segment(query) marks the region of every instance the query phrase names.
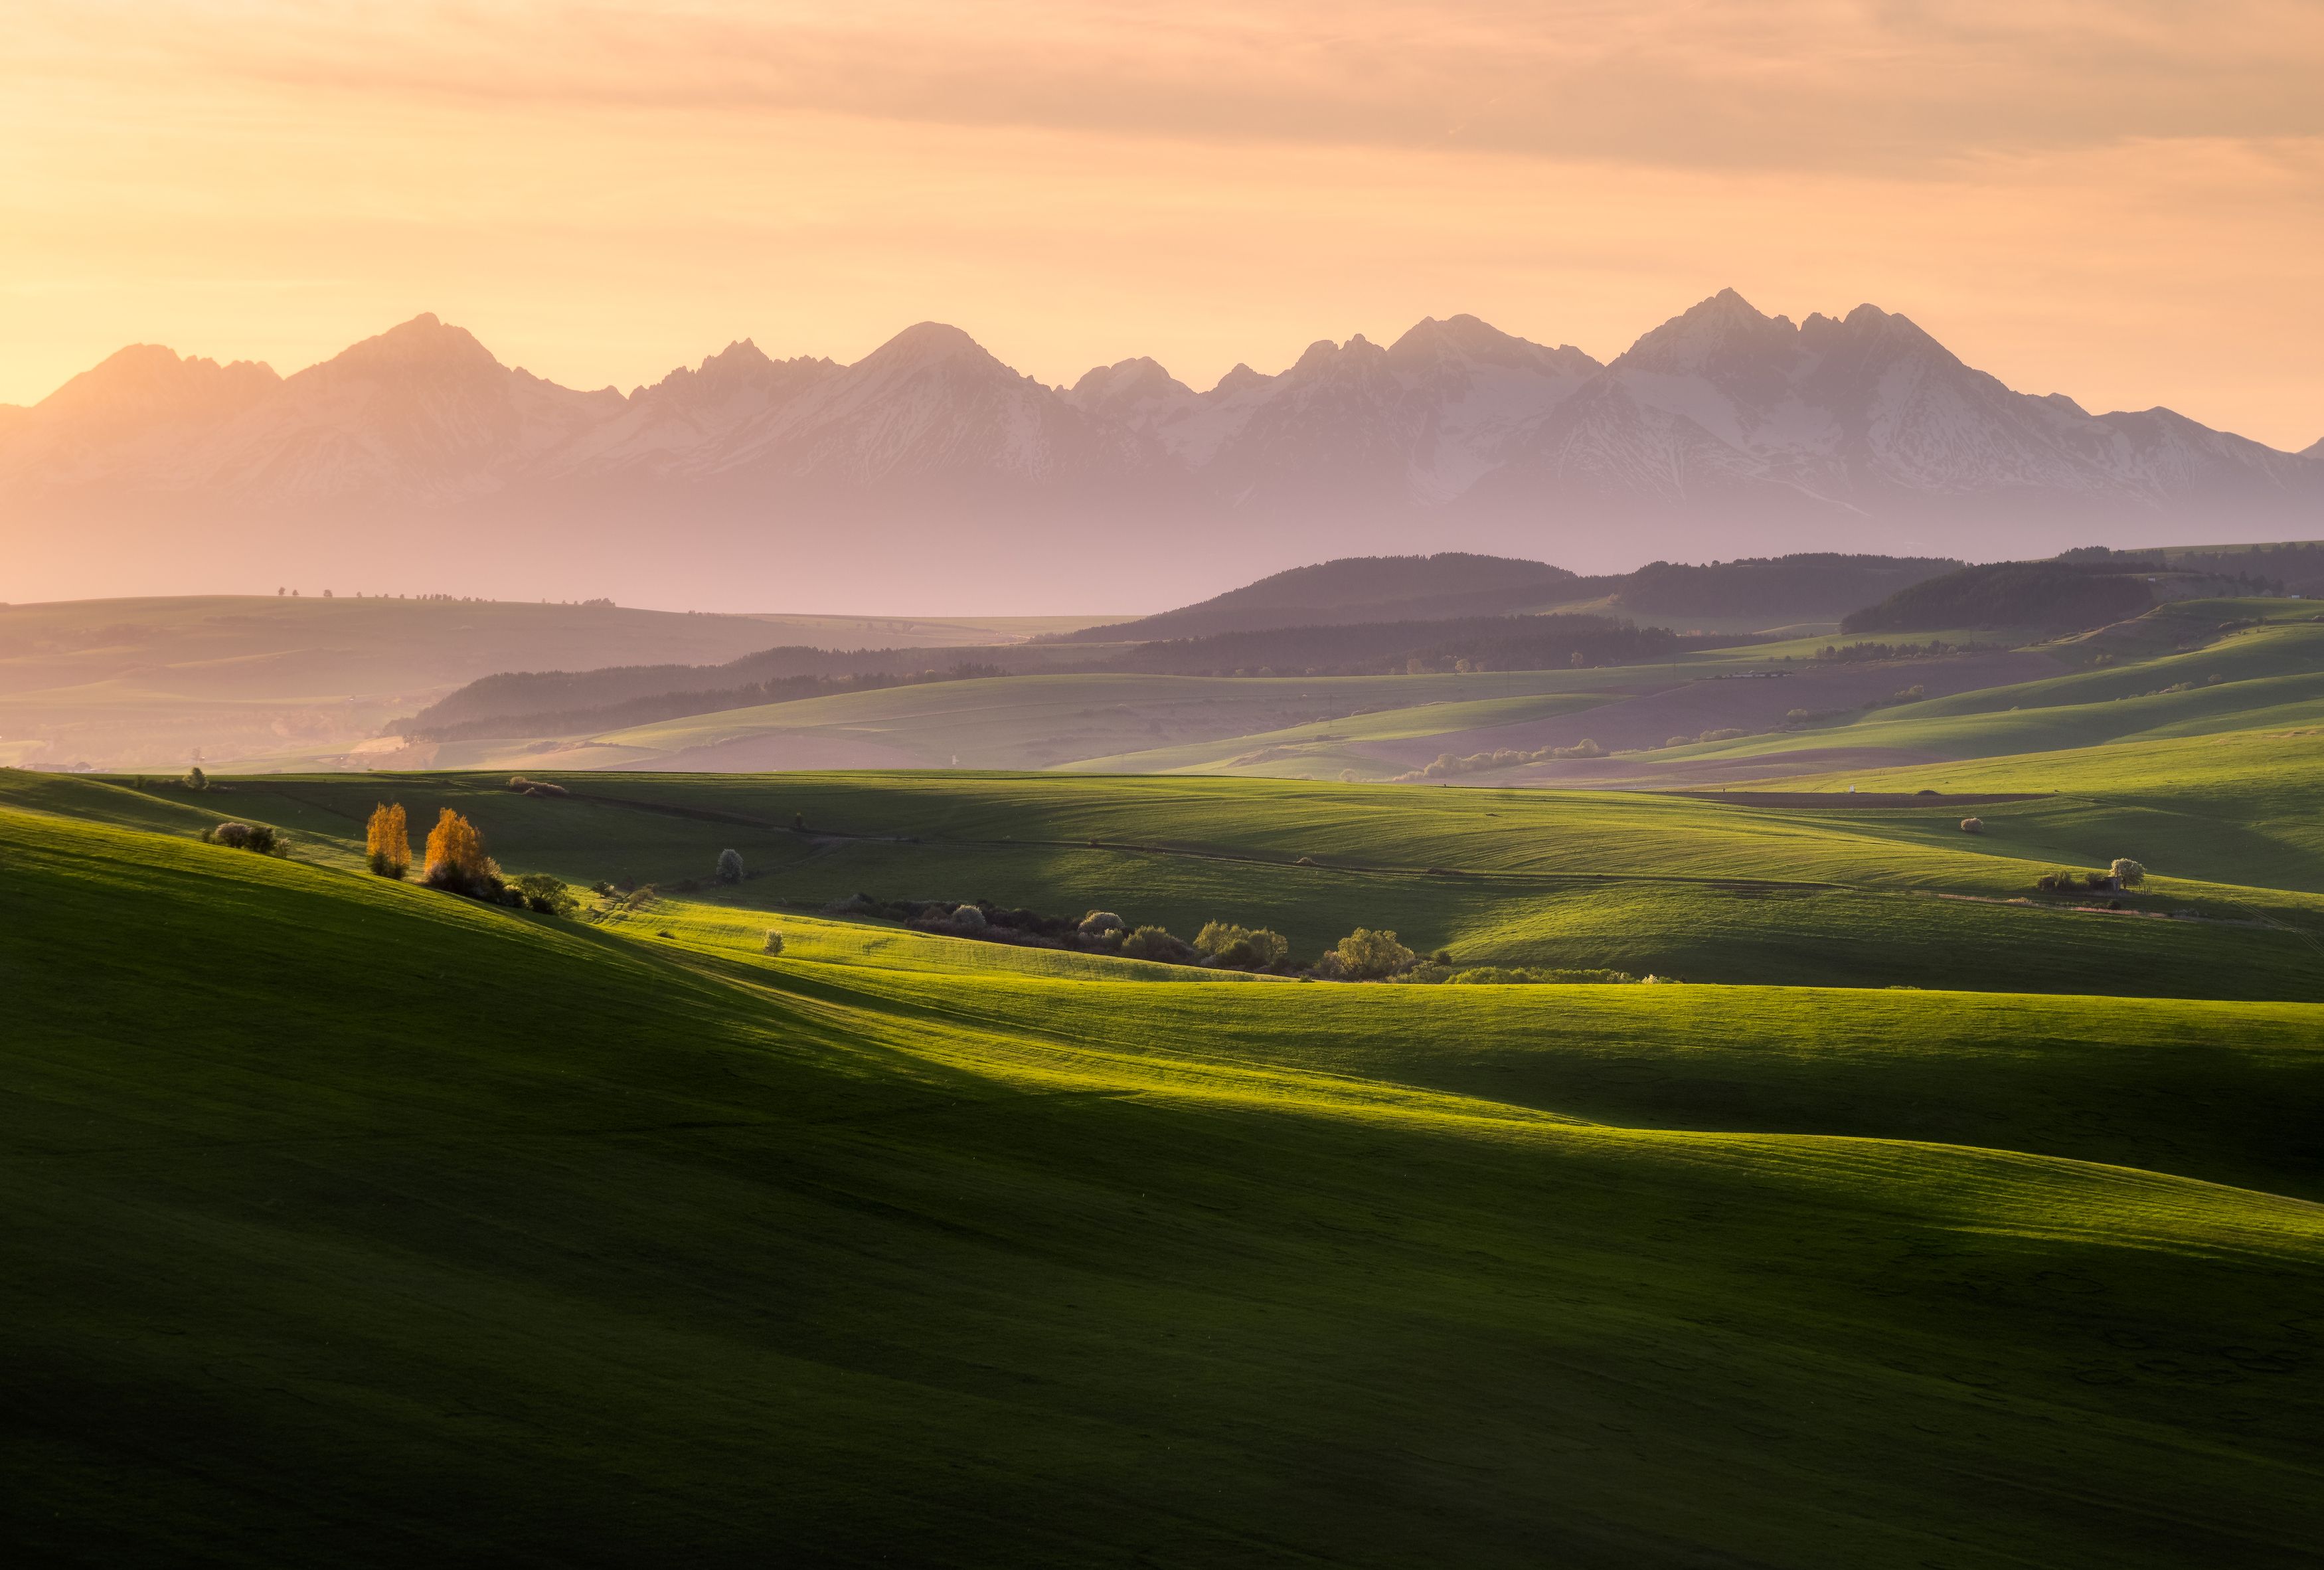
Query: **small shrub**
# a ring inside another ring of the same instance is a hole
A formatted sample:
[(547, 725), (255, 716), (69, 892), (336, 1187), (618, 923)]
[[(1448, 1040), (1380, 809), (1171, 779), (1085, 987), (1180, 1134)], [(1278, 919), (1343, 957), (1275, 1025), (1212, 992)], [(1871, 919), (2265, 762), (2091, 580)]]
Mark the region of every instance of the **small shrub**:
[(523, 775), (512, 776), (508, 783), (509, 790), (529, 796), (541, 798), (565, 797), (569, 794), (567, 789), (552, 782), (530, 780)]
[(1337, 961), (1333, 967), (1342, 978), (1352, 981), (1379, 981), (1410, 968), (1417, 962), (1415, 952), (1402, 944), (1394, 931), (1359, 928), (1338, 943), (1325, 958)]
[(1692, 737), (1683, 735), (1674, 735), (1666, 739), (1664, 744), (1665, 748), (1674, 748), (1692, 744), (1693, 741)]
[(2110, 876), (2118, 882), (2120, 887), (2126, 889), (2135, 888), (2143, 884), (2146, 876), (2146, 869), (2137, 861), (2128, 858), (2116, 858), (2109, 868)]
[(952, 925), (961, 930), (969, 932), (982, 931), (989, 924), (984, 913), (977, 905), (965, 903), (957, 907), (952, 913), (950, 919)]
[(200, 836), (205, 842), (268, 855), (287, 856), (287, 839), (270, 825), (251, 825), (230, 820), (217, 824), (202, 831)]
[(1960, 827), (1962, 832), (1973, 835), (1982, 834), (1984, 827), (1980, 818), (1972, 817), (1961, 820)]
[(1119, 952), (1124, 956), (1170, 964), (1192, 964), (1198, 956), (1191, 947), (1159, 926), (1147, 926), (1135, 928), (1121, 942)]
[(193, 766), (182, 778), (181, 783), (189, 790), (198, 791), (209, 790), (209, 781), (205, 771), (198, 766)]
[(563, 882), (549, 874), (535, 873), (521, 875), (509, 886), (519, 894), (526, 907), (536, 912), (564, 918), (570, 918), (579, 908), (579, 900)]
[(1130, 930), (1123, 919), (1112, 911), (1093, 910), (1086, 913), (1077, 926), (1077, 933), (1084, 938), (1100, 941), (1117, 941)]
[(719, 883), (730, 885), (738, 883), (743, 880), (745, 873), (743, 859), (738, 850), (730, 848), (720, 851), (716, 862), (716, 874)]
[(770, 929), (764, 933), (762, 940), (762, 952), (770, 956), (778, 956), (783, 953), (785, 946), (784, 935), (779, 930)]
[(1270, 929), (1253, 929), (1213, 920), (1206, 924), (1197, 935), (1192, 945), (1197, 953), (1222, 967), (1253, 970), (1263, 969), (1281, 963), (1289, 954), (1288, 940)]

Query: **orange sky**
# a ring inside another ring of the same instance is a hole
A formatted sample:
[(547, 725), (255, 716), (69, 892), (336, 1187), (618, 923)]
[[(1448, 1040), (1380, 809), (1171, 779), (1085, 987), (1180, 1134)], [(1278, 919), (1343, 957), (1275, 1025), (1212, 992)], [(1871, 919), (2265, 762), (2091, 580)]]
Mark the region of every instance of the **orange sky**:
[(1391, 336), (1423, 315), (1472, 311), (1511, 331), (1609, 356), (1653, 323), (1725, 285), (1793, 316), (1872, 301), (1914, 317), (1968, 359), (2029, 392), (2067, 391), (2093, 409), (2163, 404), (2285, 447), (2324, 438), (2324, 7), (2311, 2), (1849, 4), (1835, 0), (1206, 4), (1206, 0), (618, 4), (14, 0), (0, 69), (0, 402), (29, 402), (130, 340), (295, 368), (423, 309), (471, 328), (504, 359), (574, 385), (632, 384), (748, 335), (770, 352), (856, 356), (912, 320), (948, 319), (1046, 381), (1139, 352), (1205, 385), (1240, 357), (1277, 370), (1316, 337)]

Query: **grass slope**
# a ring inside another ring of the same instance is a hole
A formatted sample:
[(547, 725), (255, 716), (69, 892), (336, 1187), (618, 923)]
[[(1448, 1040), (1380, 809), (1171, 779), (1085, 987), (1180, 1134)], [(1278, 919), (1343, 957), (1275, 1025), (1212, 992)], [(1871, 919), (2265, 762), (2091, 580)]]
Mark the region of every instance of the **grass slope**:
[(715, 767), (751, 746), (848, 743), (881, 750), (878, 761), (942, 767), (957, 760), (975, 768), (1037, 769), (1166, 742), (1243, 737), (1380, 710), (1524, 697), (1568, 688), (1576, 674), (1523, 672), (1468, 676), (1248, 679), (1089, 674), (1033, 676), (954, 682), (806, 699), (659, 723), (592, 738), (596, 746), (622, 749), (625, 768), (650, 767), (655, 761), (695, 753)]
[[(758, 960), (475, 907), (412, 888), (53, 817), (0, 811), (0, 961), (10, 993), (0, 1288), (9, 1323), (11, 1537), (30, 1556), (103, 1563), (766, 1562), (1913, 1565), (2297, 1565), (2320, 1534), (2324, 1225), (2312, 1204), (2171, 1174), (2153, 1099), (2195, 1085), (2212, 1107), (2176, 1141), (2190, 1169), (2224, 1149), (2264, 1176), (2287, 1106), (2315, 1105), (2299, 1012), (2152, 1003), (2083, 1030), (2059, 1003), (2021, 1040), (1990, 1020), (1912, 1044), (1868, 1016), (1863, 1057), (1924, 1052), (1923, 1080), (2009, 1076), (2041, 1098), (1958, 1092), (1945, 1119), (2038, 1147), (2081, 1081), (2132, 1167), (1895, 1137), (1881, 1074), (1845, 1068), (1831, 1101), (1781, 1059), (1849, 1050), (1848, 1011), (1891, 999), (1746, 992), (1690, 1022), (1651, 988), (1590, 997), (1571, 1049), (1668, 1059), (1715, 1029), (1721, 1067), (1794, 1111), (1730, 1110), (1715, 1132), (1618, 1125), (1624, 1073), (1549, 1071), (1510, 1101), (1425, 1084), (1429, 1031), (1452, 1057), (1479, 1037), (1554, 1055), (1528, 1021), (1423, 1016), (1400, 989), (1140, 984), (1135, 1030), (1096, 982), (1080, 1014), (1054, 1013), (1066, 984), (834, 964)], [(2098, 1038), (2110, 1031), (2136, 1055), (2116, 1085)], [(1543, 1005), (1499, 988), (1462, 1010)]]
[(1213, 678), (1120, 674), (1034, 675), (835, 696), (716, 712), (580, 738), (525, 737), (449, 745), (437, 756), (444, 766), (650, 769), (672, 766), (740, 770), (913, 765), (1129, 771), (1245, 771), (1266, 774), (1388, 777), (1407, 767), (1364, 750), (1332, 744), (1448, 734), (1572, 713), (1723, 673), (1770, 669), (1809, 657), (1821, 643), (1806, 640), (1688, 651), (1653, 664), (1551, 670), (1346, 678)]
[[(2218, 634), (2217, 619), (2261, 614), (2292, 602), (2189, 602), (2125, 625), (2115, 639), (2087, 641), (2063, 655), (2118, 651), (2132, 656), (2120, 664), (2091, 665), (2046, 679), (1984, 688), (1875, 711), (1838, 725), (1671, 751), (1674, 759), (1716, 759), (1739, 765), (1839, 745), (1949, 761), (2080, 746), (2153, 735), (2206, 734), (2261, 725), (2324, 719), (2324, 625), (2302, 618)], [(2163, 642), (2217, 639), (2189, 649), (2162, 648)]]
[[(0, 799), (133, 826), (189, 829), (227, 815), (252, 817), (290, 831), (301, 855), (346, 868), (357, 864), (363, 820), (377, 800), (401, 799), (420, 828), (447, 805), (475, 820), (509, 870), (662, 884), (707, 877), (721, 848), (735, 847), (759, 876), (722, 897), (746, 907), (818, 906), (862, 890), (886, 898), (986, 900), (1071, 914), (1103, 907), (1189, 935), (1212, 918), (1275, 927), (1308, 957), (1358, 925), (1392, 928), (1425, 951), (1448, 946), (1465, 962), (1607, 967), (1710, 982), (2298, 1000), (2324, 1000), (2324, 893), (2232, 880), (2187, 850), (2197, 836), (2151, 815), (2052, 800), (1982, 807), (1983, 836), (1959, 832), (1960, 808), (1803, 811), (1641, 795), (1468, 790), (1174, 777), (945, 774), (562, 776), (573, 797), (530, 799), (475, 776), (258, 778), (206, 795), (44, 776), (0, 774)], [(2130, 913), (2078, 913), (2065, 905), (2010, 905), (2061, 859), (2101, 863), (2117, 854), (2144, 858), (2157, 876)], [(2211, 861), (2254, 860), (2271, 844), (2260, 829), (2214, 822)]]

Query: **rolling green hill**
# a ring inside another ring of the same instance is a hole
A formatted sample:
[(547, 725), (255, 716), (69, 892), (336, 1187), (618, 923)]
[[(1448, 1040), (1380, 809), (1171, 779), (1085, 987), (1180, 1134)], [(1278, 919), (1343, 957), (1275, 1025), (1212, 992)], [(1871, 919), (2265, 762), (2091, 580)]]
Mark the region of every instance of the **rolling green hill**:
[[(594, 737), (596, 749), (619, 749), (628, 766), (650, 766), (671, 760), (709, 768), (945, 766), (956, 757), (982, 768), (1039, 768), (1177, 740), (1235, 739), (1393, 709), (1528, 697), (1605, 686), (1621, 676), (1607, 670), (1390, 677), (1249, 679), (1084, 674), (1004, 678), (809, 699), (665, 722)], [(795, 764), (787, 761), (820, 749), (825, 755)]]
[[(761, 909), (816, 908), (861, 891), (886, 900), (981, 900), (1071, 915), (1101, 907), (1189, 936), (1213, 918), (1278, 929), (1307, 957), (1358, 926), (1393, 928), (1425, 951), (1446, 947), (1468, 963), (1627, 970), (1726, 984), (1904, 986), (2247, 999), (2324, 1000), (2324, 878), (2301, 870), (2312, 833), (2239, 796), (2166, 821), (2129, 799), (2098, 796), (1872, 809), (1775, 808), (1636, 794), (1463, 790), (1185, 777), (1010, 776), (947, 771), (920, 774), (558, 776), (572, 796), (549, 799), (512, 793), (502, 776), (330, 776), (246, 778), (210, 794), (34, 775), (0, 775), (0, 799), (143, 827), (246, 817), (288, 830), (302, 855), (344, 868), (358, 864), (363, 820), (378, 800), (400, 799), (420, 826), (448, 806), (473, 818), (511, 871), (546, 871), (576, 882), (674, 883), (708, 878), (719, 849), (735, 847), (758, 876), (723, 897)], [(2116, 912), (2029, 900), (2035, 878), (2060, 864), (2102, 865), (2117, 854), (2144, 860), (2155, 876)], [(1975, 837), (1958, 829), (1969, 809), (1986, 825)]]
[[(1337, 928), (1381, 890), (1458, 890), (1424, 867), (1688, 880), (1876, 867), (1963, 890), (2013, 876), (2006, 850), (1919, 842), (1844, 812), (1793, 815), (1684, 801), (1198, 780), (887, 776), (622, 780), (622, 800), (521, 798), (474, 780), (239, 780), (203, 796), (8, 775), (0, 818), (4, 1214), (10, 1539), (38, 1562), (1214, 1564), (2137, 1567), (2306, 1564), (2324, 1527), (2324, 1226), (2317, 1205), (2324, 1013), (2312, 1002), (2017, 996), (1780, 987), (1393, 987), (1162, 979), (1147, 970), (751, 910), (733, 902), (866, 865), (1046, 886), (1053, 907), (1099, 866), (1126, 902), (1263, 890)], [(511, 869), (691, 864), (732, 839), (771, 868), (717, 904), (675, 900), (593, 924), (491, 909), (355, 872), (346, 825), (380, 791), (473, 807)], [(182, 828), (227, 813), (292, 823), (300, 861), (198, 845)], [(1898, 896), (1893, 953), (1942, 947), (1945, 912), (2009, 909)], [(1358, 873), (1286, 865), (1294, 844), (1323, 861), (1411, 870)], [(779, 959), (752, 952), (769, 922), (797, 936)]]

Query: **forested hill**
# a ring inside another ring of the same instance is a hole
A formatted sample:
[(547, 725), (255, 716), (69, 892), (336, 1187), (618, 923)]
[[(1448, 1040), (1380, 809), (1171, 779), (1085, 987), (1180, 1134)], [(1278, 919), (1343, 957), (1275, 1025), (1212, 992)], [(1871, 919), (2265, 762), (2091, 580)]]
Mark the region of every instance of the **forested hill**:
[(1817, 553), (1696, 564), (1655, 561), (1629, 573), (1585, 577), (1536, 561), (1459, 553), (1443, 555), (1342, 559), (1270, 576), (1205, 601), (1125, 623), (1087, 628), (1062, 636), (1061, 641), (1093, 642), (1171, 640), (1297, 626), (1439, 620), (1582, 606), (1640, 617), (1759, 618), (1768, 626), (1807, 621), (1835, 621), (1918, 582), (1960, 568), (1956, 559)]
[(1960, 568), (1955, 559), (1820, 553), (1699, 564), (1655, 561), (1628, 575), (1577, 580), (1577, 594), (1594, 589), (1610, 596), (1620, 609), (1640, 616), (1759, 616), (1766, 623), (1834, 620), (1877, 603), (1907, 586)]
[(1343, 558), (1280, 572), (1195, 604), (1128, 623), (1082, 629), (1059, 640), (1084, 642), (1146, 642), (1303, 625), (1425, 620), (1515, 612), (1572, 597), (1568, 589), (1580, 580), (1568, 570), (1533, 560), (1447, 551), (1436, 555)]

